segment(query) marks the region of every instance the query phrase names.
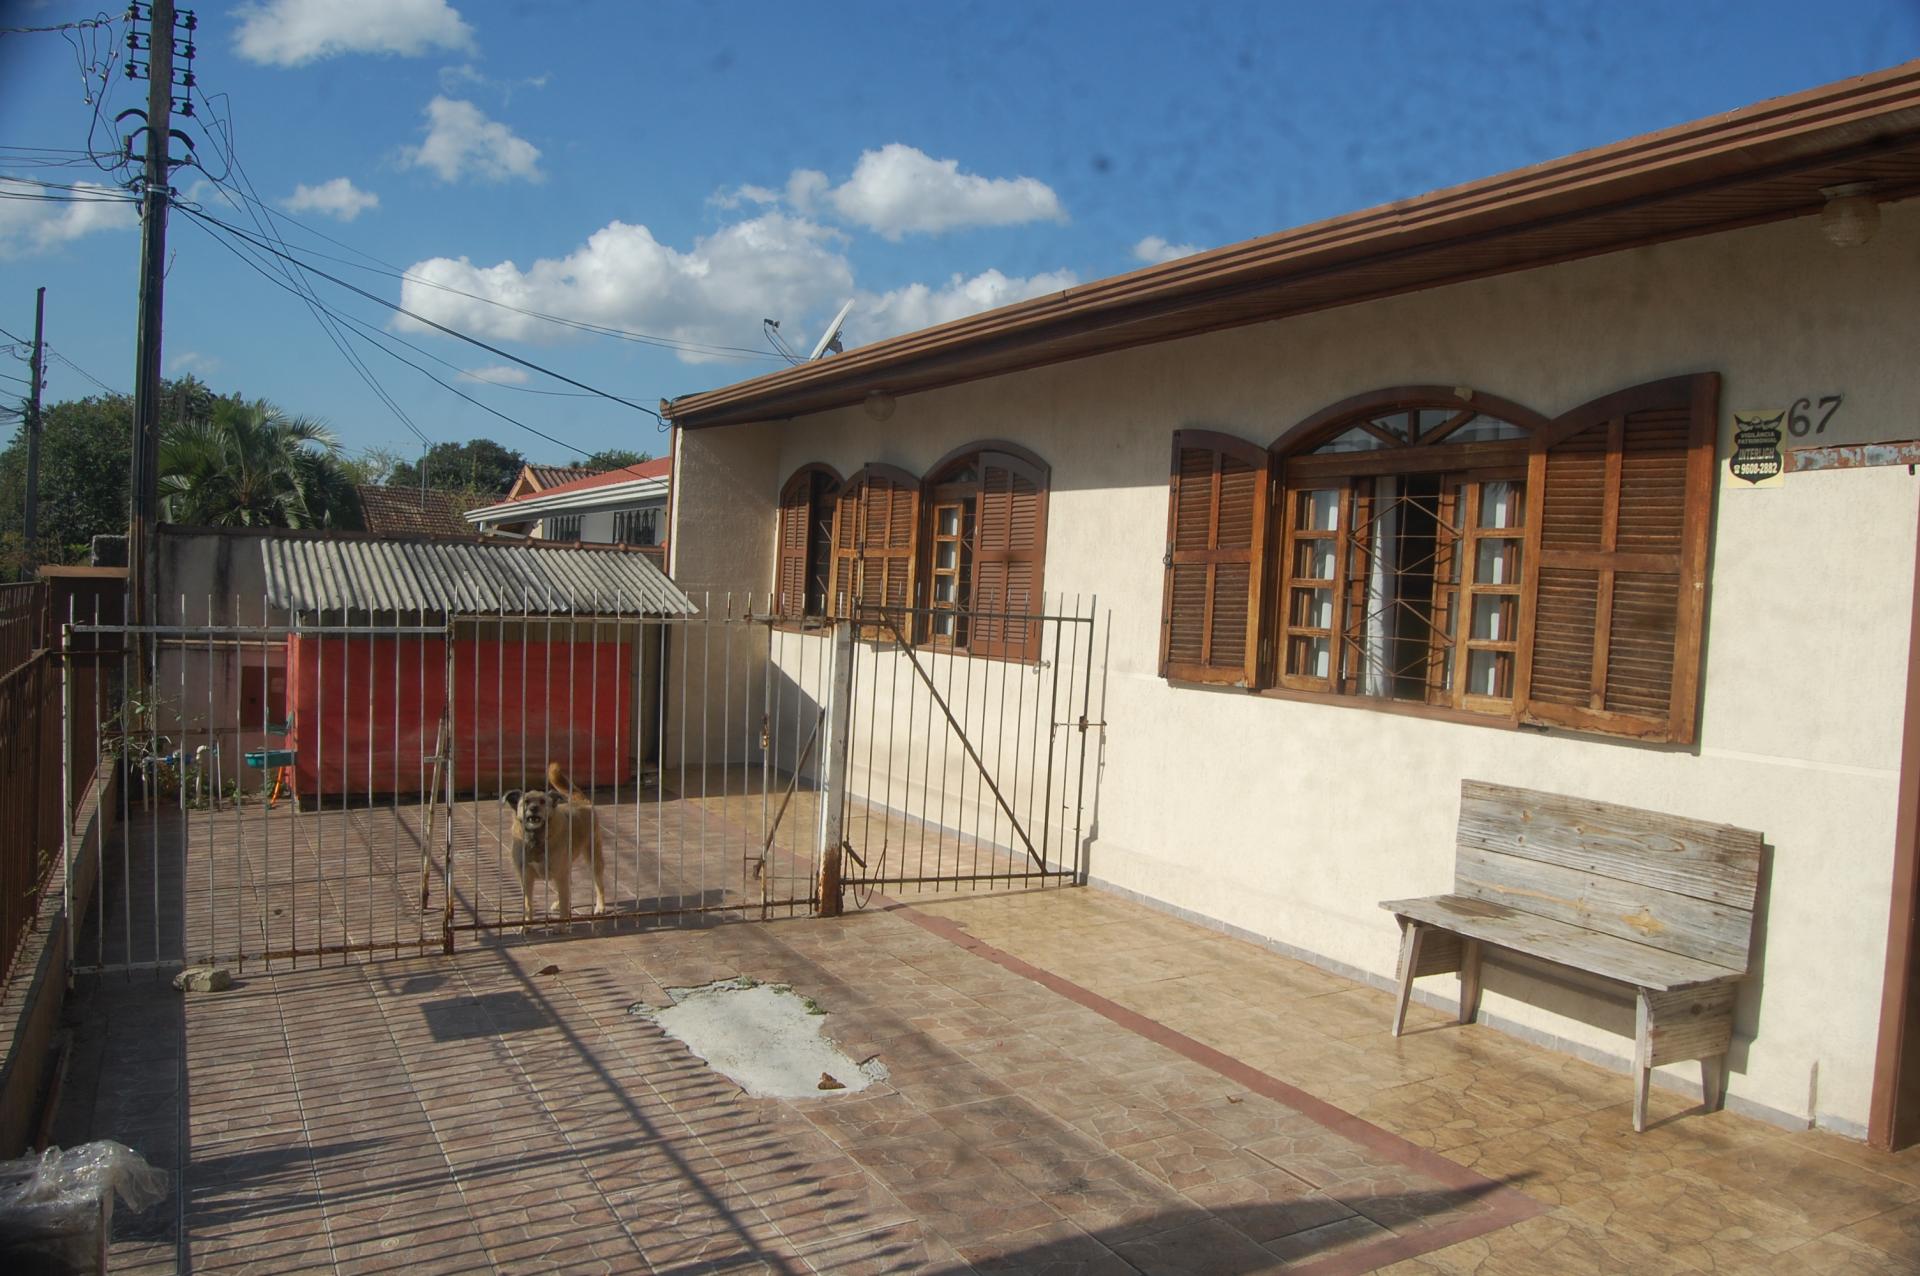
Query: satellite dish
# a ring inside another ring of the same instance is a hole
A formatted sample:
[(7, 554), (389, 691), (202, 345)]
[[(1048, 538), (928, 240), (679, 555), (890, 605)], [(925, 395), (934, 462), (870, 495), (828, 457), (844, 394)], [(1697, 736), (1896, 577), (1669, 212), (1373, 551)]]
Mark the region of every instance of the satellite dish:
[(848, 299), (840, 309), (808, 357), (809, 361), (819, 359), (830, 350), (836, 353), (841, 353), (844, 349), (841, 339), (841, 327), (854, 305), (854, 299)]

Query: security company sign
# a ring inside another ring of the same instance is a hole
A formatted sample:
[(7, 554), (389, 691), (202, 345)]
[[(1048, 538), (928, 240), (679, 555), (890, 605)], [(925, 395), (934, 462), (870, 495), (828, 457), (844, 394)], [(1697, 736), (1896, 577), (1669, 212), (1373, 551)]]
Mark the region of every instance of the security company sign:
[(1781, 447), (1786, 417), (1785, 410), (1751, 412), (1735, 412), (1734, 417), (1734, 450), (1728, 462), (1728, 470), (1737, 487), (1778, 487), (1784, 482), (1784, 460)]

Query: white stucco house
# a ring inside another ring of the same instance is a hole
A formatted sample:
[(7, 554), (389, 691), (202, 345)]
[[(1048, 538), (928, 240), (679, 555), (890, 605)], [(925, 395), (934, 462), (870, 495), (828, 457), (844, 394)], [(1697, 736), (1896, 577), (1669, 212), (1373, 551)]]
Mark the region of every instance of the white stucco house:
[(465, 519), (483, 533), (523, 533), (534, 539), (655, 547), (665, 545), (670, 466), (670, 458), (660, 458), (615, 470), (564, 478), (543, 487), (519, 483), (504, 501), (467, 511)]
[[(1920, 651), (1915, 586), (1920, 487), (1920, 62), (1598, 149), (1069, 289), (673, 401), (671, 575), (684, 589), (768, 594), (787, 615), (829, 610), (849, 596), (914, 607), (1035, 606), (1056, 593), (1096, 595), (1113, 617), (1103, 699), (1108, 738), (1088, 848), (1089, 879), (1383, 985), (1394, 977), (1399, 936), (1378, 902), (1448, 888), (1462, 780), (1489, 780), (1759, 830), (1768, 846), (1752, 970), (1738, 1001), (1728, 1103), (1890, 1144), (1920, 1138), (1920, 955), (1915, 943), (1915, 833), (1920, 824)], [(1494, 956), (1482, 1019), (1599, 1058), (1625, 1061), (1633, 1020), (1602, 986)], [(1778, 419), (1778, 458), (1736, 458), (1736, 418)], [(885, 501), (892, 533), (850, 537), (845, 512)], [(918, 635), (931, 648), (969, 641), (935, 622)], [(1014, 664), (1039, 657), (1004, 635), (993, 655)], [(988, 553), (988, 512), (1013, 513)], [(1396, 1049), (1385, 1026), (1362, 1049)]]

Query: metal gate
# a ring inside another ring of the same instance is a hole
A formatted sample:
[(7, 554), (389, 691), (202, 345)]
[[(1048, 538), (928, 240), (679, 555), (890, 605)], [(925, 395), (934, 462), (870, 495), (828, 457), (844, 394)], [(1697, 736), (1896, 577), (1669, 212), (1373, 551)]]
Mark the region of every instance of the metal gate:
[[(69, 738), (98, 729), (98, 758), (69, 762), (64, 785), (81, 812), (64, 850), (73, 961), (77, 974), (223, 963), (270, 968), (431, 952), (531, 935), (596, 934), (666, 918), (803, 916), (888, 893), (1058, 884), (1083, 879), (1102, 728), (1103, 628), (1090, 607), (968, 621), (1026, 635), (1013, 658), (983, 656), (937, 631), (942, 618), (900, 612), (823, 625), (792, 625), (737, 596), (707, 598), (698, 616), (584, 615), (539, 610), (352, 624), (344, 615), (235, 622), (240, 605), (207, 605), (204, 624), (131, 626), (74, 620), (63, 629), (64, 693)], [(551, 847), (529, 878), (516, 851), (515, 792), (546, 791), (549, 764), (593, 802), (600, 860), (555, 864)]]

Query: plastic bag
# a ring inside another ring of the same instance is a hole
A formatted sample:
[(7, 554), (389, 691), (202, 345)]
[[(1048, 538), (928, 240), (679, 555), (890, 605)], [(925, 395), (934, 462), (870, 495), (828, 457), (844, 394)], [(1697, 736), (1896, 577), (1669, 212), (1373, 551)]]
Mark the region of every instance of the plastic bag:
[(169, 1190), (169, 1177), (127, 1146), (103, 1139), (66, 1150), (51, 1147), (42, 1154), (0, 1163), (0, 1268), (11, 1273), (42, 1272), (92, 1272), (101, 1268), (101, 1256), (109, 1231), (114, 1195), (130, 1210), (141, 1211), (165, 1199)]

